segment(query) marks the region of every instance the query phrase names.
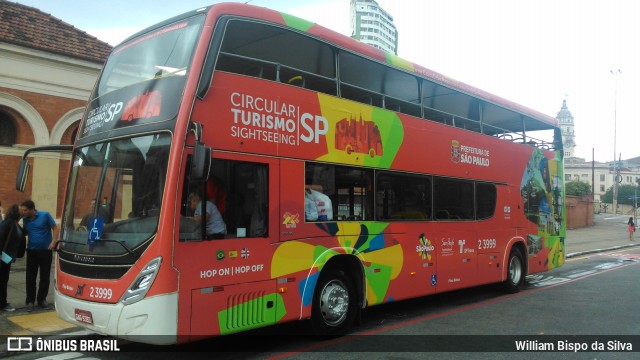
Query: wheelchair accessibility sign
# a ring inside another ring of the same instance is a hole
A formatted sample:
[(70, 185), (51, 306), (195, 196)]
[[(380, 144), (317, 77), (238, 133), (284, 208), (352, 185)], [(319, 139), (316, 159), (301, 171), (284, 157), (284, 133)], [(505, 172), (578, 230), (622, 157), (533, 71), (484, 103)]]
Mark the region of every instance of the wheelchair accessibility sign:
[(103, 232), (104, 226), (104, 218), (96, 217), (91, 220), (91, 227), (89, 228), (88, 241), (88, 245), (94, 245), (98, 241), (102, 239)]

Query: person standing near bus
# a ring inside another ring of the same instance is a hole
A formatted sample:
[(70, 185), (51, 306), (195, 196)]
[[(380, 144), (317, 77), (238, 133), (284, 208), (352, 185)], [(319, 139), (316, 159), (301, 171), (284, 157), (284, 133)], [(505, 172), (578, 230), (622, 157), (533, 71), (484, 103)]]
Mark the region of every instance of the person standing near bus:
[(18, 223), (20, 219), (20, 213), (18, 205), (14, 204), (9, 207), (5, 218), (0, 225), (0, 248), (2, 251), (2, 258), (0, 261), (0, 311), (12, 312), (16, 310), (7, 302), (7, 290), (11, 266), (15, 261), (16, 258), (20, 258), (24, 255), (26, 242), (23, 230)]
[(635, 231), (635, 223), (634, 225), (633, 217), (630, 217), (628, 221), (628, 225), (629, 239), (631, 241), (633, 241), (633, 235)]
[[(56, 222), (48, 212), (36, 210), (35, 203), (31, 200), (26, 200), (21, 204), (20, 209), (23, 216), (23, 226), (28, 236), (27, 251), (26, 282), (26, 289), (27, 295), (26, 299), (27, 311), (33, 311), (35, 308), (35, 302), (37, 299), (37, 306), (45, 309), (50, 307), (46, 300), (50, 282), (50, 274), (53, 257), (52, 251), (53, 241), (52, 230), (54, 234), (57, 230)], [(40, 279), (36, 294), (36, 281), (39, 270), (40, 275)]]

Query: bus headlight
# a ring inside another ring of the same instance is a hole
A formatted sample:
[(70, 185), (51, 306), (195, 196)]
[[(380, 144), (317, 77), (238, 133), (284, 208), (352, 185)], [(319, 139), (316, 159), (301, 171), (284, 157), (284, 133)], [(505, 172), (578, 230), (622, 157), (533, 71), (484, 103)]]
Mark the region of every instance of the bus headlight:
[(144, 298), (145, 295), (153, 283), (154, 280), (160, 267), (162, 258), (158, 257), (149, 262), (143, 269), (123, 295), (120, 301), (125, 305), (132, 304)]

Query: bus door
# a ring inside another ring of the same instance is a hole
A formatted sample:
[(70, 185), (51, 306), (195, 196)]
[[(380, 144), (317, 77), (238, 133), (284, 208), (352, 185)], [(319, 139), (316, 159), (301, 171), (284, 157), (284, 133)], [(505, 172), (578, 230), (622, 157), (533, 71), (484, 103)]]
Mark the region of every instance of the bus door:
[[(230, 155), (224, 158), (214, 157), (209, 178), (206, 183), (192, 183), (186, 178), (183, 186), (180, 222), (180, 233), (175, 252), (175, 262), (180, 272), (180, 319), (189, 318), (189, 328), (179, 326), (179, 330), (196, 336), (234, 333), (275, 323), (279, 316), (279, 304), (275, 281), (271, 279), (272, 243), (278, 239), (278, 160), (237, 155)], [(206, 213), (216, 221), (208, 220), (203, 226), (201, 214)], [(206, 206), (202, 206), (202, 198), (206, 198)]]

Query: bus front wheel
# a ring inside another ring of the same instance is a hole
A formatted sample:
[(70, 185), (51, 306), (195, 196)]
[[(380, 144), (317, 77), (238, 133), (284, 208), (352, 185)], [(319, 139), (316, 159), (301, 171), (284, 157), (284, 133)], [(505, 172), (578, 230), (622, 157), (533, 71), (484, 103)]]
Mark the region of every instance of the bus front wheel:
[(516, 293), (523, 289), (525, 278), (525, 267), (524, 258), (521, 251), (515, 247), (511, 250), (507, 264), (507, 279), (504, 284), (505, 290), (509, 293)]
[(330, 270), (321, 275), (314, 293), (311, 322), (314, 333), (324, 336), (337, 336), (345, 334), (352, 325), (356, 317), (357, 301), (355, 290), (351, 279), (341, 270)]

